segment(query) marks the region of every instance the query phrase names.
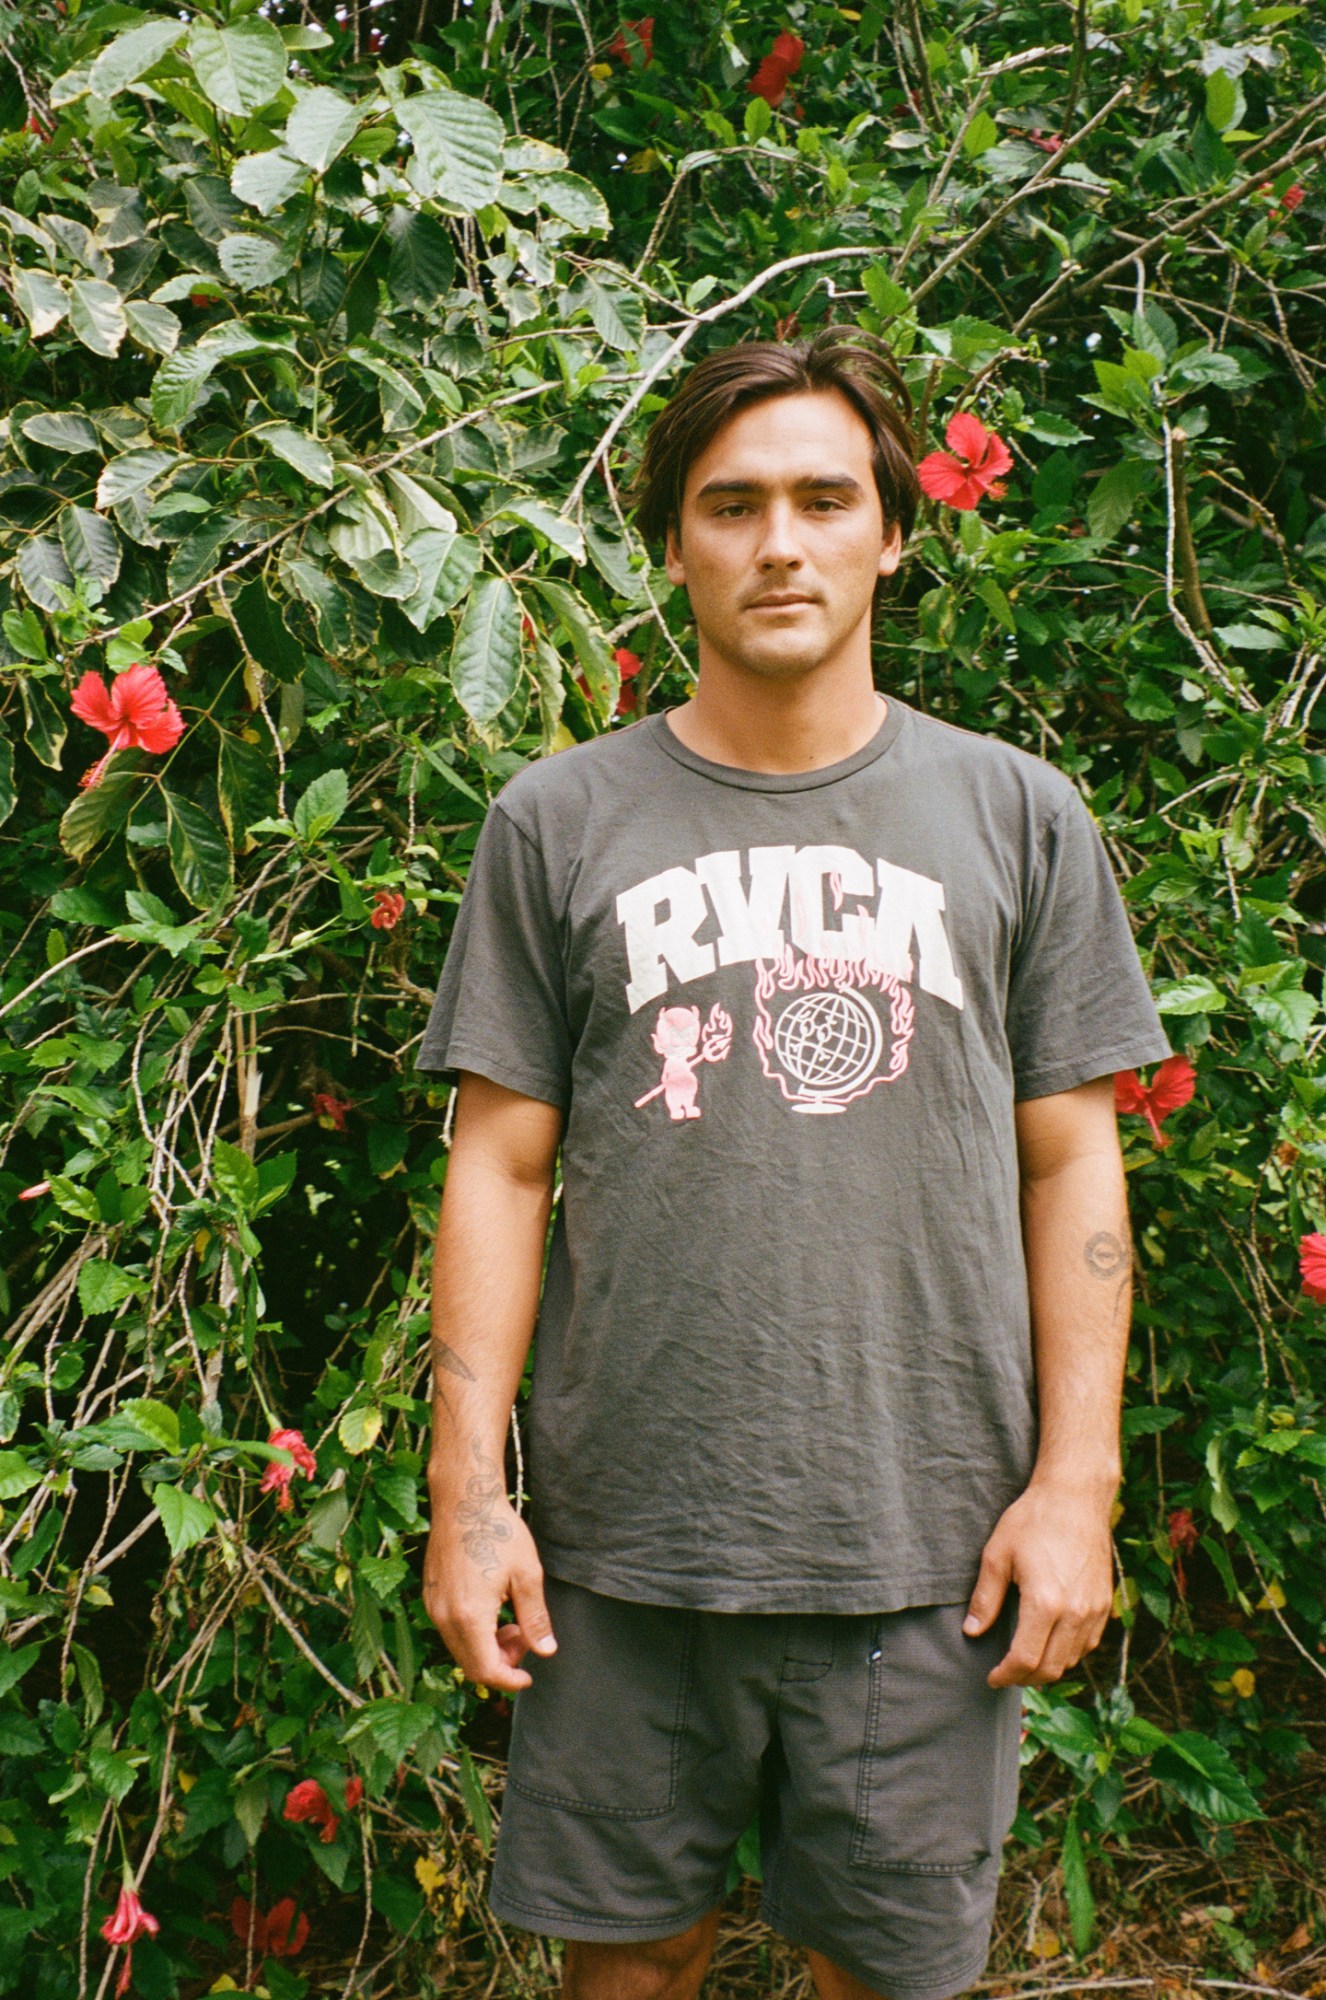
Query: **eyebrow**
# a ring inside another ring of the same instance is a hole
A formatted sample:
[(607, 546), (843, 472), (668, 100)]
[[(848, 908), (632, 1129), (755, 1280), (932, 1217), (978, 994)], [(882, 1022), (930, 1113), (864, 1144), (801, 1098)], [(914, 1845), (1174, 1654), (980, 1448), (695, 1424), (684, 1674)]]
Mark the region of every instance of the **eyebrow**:
[[(697, 501), (720, 495), (733, 496), (750, 496), (759, 495), (770, 490), (767, 483), (751, 479), (708, 480), (695, 496)], [(863, 490), (857, 480), (846, 474), (828, 475), (808, 475), (793, 480), (793, 486), (802, 491), (836, 491), (860, 495)]]

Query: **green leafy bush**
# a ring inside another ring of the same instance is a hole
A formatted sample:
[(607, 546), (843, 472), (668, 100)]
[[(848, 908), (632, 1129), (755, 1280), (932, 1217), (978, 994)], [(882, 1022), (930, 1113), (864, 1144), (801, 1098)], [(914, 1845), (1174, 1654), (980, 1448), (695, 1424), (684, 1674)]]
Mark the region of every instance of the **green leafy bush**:
[[(134, 1990), (156, 2000), (222, 1974), (285, 1999), (394, 1964), (403, 1990), (427, 1990), (436, 1936), (483, 1937), (483, 1700), (459, 1684), (420, 1608), (428, 1258), (445, 1167), (447, 1090), (410, 1069), (476, 833), (492, 793), (525, 762), (686, 693), (687, 606), (632, 530), (621, 487), (642, 427), (680, 366), (714, 342), (850, 319), (889, 336), (909, 373), (929, 455), (964, 411), (1008, 449), (999, 484), (963, 458), (923, 514), (880, 620), (880, 684), (960, 724), (1019, 740), (1075, 777), (1107, 836), (1191, 1098), (1138, 1080), (1123, 1122), (1140, 1261), (1117, 1541), (1118, 1674), (1029, 1694), (1027, 1756), (1059, 1760), (1063, 1872), (1079, 1951), (1092, 1937), (1092, 1861), (1156, 1815), (1216, 1846), (1305, 1746), (1295, 1718), (1324, 1675), (1322, 1308), (1301, 1286), (1299, 1242), (1325, 1231), (1326, 762), (1310, 735), (1323, 680), (1326, 459), (1320, 432), (1321, 36), (1299, 8), (1168, 9), (1139, 0), (1064, 9), (697, 5), (634, 23), (605, 8), (386, 6), (345, 26), (239, 0), (197, 13), (58, 1), (4, 16), (0, 358), (9, 391), (0, 455), (0, 871), (5, 1356), (0, 1394), (0, 1600), (9, 1644), (0, 1671), (0, 1990), (54, 2000), (95, 1989), (122, 1865), (161, 1927), (132, 1941)], [(1136, 1634), (1185, 1664), (1201, 1713), (1163, 1727), (1129, 1677)], [(1292, 1646), (1299, 1683), (1268, 1700), (1257, 1667), (1267, 1643)]]

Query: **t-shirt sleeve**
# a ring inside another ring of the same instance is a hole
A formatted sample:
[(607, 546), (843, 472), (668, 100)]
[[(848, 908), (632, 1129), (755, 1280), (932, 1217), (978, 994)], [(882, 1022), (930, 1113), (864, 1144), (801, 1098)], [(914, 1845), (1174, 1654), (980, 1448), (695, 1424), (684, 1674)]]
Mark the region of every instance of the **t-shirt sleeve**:
[(561, 940), (540, 849), (496, 803), (481, 829), (433, 1004), (416, 1060), (416, 1070), (451, 1072), (468, 1069), (517, 1092), (566, 1109), (571, 1097), (571, 1052)]
[(1078, 792), (1073, 791), (1046, 828), (1041, 843), (1024, 921), (1014, 947), (1006, 1014), (1006, 1030), (1013, 1069), (1015, 1098), (1020, 1100), (1068, 1090), (1097, 1077), (1161, 1059), (1171, 1052), (1140, 961), (1126, 911), (1101, 836)]

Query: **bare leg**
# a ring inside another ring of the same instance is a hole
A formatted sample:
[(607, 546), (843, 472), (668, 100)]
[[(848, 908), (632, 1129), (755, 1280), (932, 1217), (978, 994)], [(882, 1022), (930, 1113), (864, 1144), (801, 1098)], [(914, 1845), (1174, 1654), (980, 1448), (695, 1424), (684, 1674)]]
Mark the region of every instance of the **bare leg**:
[(864, 1985), (853, 1975), (847, 1973), (819, 1952), (807, 1949), (807, 1957), (820, 2000), (882, 2000), (875, 1990)]
[(566, 1943), (562, 1989), (563, 2000), (696, 2000), (712, 1955), (720, 1913), (717, 1907), (685, 1932), (659, 1941), (616, 1944), (573, 1940)]

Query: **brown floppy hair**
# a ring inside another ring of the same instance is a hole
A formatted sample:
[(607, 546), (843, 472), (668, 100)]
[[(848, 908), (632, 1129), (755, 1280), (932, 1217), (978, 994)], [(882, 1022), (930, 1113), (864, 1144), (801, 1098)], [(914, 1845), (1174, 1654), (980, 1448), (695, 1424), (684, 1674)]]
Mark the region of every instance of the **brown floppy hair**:
[(687, 471), (729, 417), (758, 400), (801, 392), (835, 390), (847, 398), (872, 433), (874, 473), (886, 527), (897, 521), (904, 540), (911, 533), (920, 499), (911, 424), (913, 402), (893, 354), (882, 340), (856, 327), (828, 327), (809, 337), (789, 342), (750, 339), (712, 353), (697, 363), (651, 426), (631, 495), (639, 529), (647, 541), (662, 543), (669, 527), (679, 524)]

